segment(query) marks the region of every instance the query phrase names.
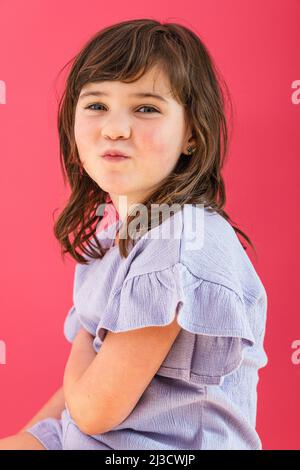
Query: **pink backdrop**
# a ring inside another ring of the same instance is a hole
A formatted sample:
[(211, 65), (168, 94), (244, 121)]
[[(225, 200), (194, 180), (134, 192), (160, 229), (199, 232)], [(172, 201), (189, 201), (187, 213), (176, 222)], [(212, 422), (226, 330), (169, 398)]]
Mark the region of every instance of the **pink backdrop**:
[(246, 232), (257, 246), (259, 258), (255, 259), (249, 247), (248, 253), (267, 290), (269, 300), (267, 330), (265, 345), (270, 363), (259, 372), (257, 428), (265, 449), (300, 449), (299, 425), (300, 417), (299, 401), (300, 355), (291, 345), (300, 339), (299, 305), (295, 294), (299, 289), (299, 222), (298, 218), (299, 180), (300, 68), (300, 0), (195, 0), (164, 2), (154, 0), (145, 7), (140, 1), (113, 1), (110, 8), (99, 0), (80, 2), (49, 0), (0, 0), (0, 146), (1, 161), (0, 182), (1, 237), (0, 294), (0, 357), (5, 355), (5, 363), (0, 363), (0, 438), (18, 431), (62, 384), (63, 370), (71, 346), (63, 337), (63, 321), (72, 303), (74, 261), (70, 258), (63, 264), (53, 232), (53, 211), (62, 208), (67, 194), (60, 174), (56, 125), (57, 98), (62, 86), (62, 79), (56, 80), (57, 72), (79, 49), (90, 36), (106, 25), (127, 19), (146, 17), (185, 24), (199, 34), (213, 55), (231, 90), (236, 110), (235, 125), (229, 158), (224, 175), (227, 186), (227, 211), (242, 230)]

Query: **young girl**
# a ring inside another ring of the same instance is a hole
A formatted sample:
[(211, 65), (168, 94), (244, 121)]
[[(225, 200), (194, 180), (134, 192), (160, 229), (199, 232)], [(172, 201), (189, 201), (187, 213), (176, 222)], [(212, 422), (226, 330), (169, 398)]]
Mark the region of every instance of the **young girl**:
[[(58, 449), (131, 450), (144, 449), (262, 449), (262, 444), (256, 428), (258, 370), (267, 364), (264, 342), (267, 305), (266, 291), (237, 235), (237, 231), (253, 246), (250, 240), (241, 230), (231, 225), (229, 217), (223, 209), (226, 197), (221, 171), (227, 151), (227, 129), (224, 97), (213, 61), (199, 37), (184, 26), (145, 19), (138, 19), (109, 26), (94, 35), (75, 59), (68, 77), (58, 119), (63, 169), (72, 191), (67, 205), (55, 224), (55, 233), (64, 253), (69, 253), (76, 261), (73, 302), (65, 321), (64, 334), (73, 345), (65, 369), (63, 384), (64, 408), (60, 417), (48, 417), (27, 428), (21, 435), (32, 440), (31, 448)], [(157, 218), (157, 207), (163, 207), (164, 220)], [(120, 157), (107, 156), (112, 153), (124, 155)]]

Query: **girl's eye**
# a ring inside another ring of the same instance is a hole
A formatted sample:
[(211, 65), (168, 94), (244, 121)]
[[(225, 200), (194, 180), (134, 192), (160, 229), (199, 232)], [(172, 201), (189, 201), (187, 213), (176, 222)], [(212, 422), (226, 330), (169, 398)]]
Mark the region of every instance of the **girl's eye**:
[[(154, 111), (155, 112), (160, 112), (154, 108), (150, 106), (143, 106), (137, 109), (144, 109), (142, 108), (146, 109), (150, 109)], [(143, 114), (147, 114), (149, 113), (145, 113)]]
[[(92, 104), (86, 107), (85, 109), (89, 109), (93, 111), (99, 111), (99, 109), (92, 109), (93, 106), (100, 106), (100, 107), (104, 105), (102, 105), (97, 103), (93, 103), (95, 104)], [(151, 106), (143, 106), (137, 109), (142, 109), (144, 108), (153, 110), (155, 112), (160, 112), (153, 107)], [(142, 114), (150, 114), (145, 112)], [(151, 111), (150, 115), (152, 113)]]

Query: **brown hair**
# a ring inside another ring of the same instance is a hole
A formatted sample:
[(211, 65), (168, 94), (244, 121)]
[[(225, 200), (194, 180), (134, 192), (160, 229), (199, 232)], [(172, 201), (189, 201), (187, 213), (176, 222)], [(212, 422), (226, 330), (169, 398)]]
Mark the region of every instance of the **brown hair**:
[[(228, 147), (228, 125), (225, 117), (226, 95), (232, 111), (232, 105), (228, 89), (207, 49), (197, 35), (185, 26), (174, 23), (161, 23), (152, 19), (135, 19), (111, 25), (94, 34), (78, 54), (68, 64), (75, 59), (67, 78), (65, 89), (59, 103), (58, 116), (58, 126), (60, 145), (60, 160), (64, 182), (68, 180), (71, 190), (69, 199), (54, 225), (54, 233), (60, 243), (62, 256), (68, 252), (79, 263), (88, 265), (88, 260), (75, 249), (80, 249), (90, 257), (94, 259), (102, 258), (106, 251), (101, 245), (95, 235), (97, 226), (104, 215), (97, 215), (98, 206), (105, 203), (107, 193), (98, 186), (84, 170), (78, 154), (74, 134), (74, 121), (76, 104), (82, 87), (87, 83), (103, 80), (116, 80), (128, 83), (137, 80), (154, 65), (159, 65), (169, 79), (174, 96), (185, 108), (187, 118), (192, 127), (196, 143), (196, 151), (190, 156), (181, 154), (174, 169), (159, 185), (145, 201), (138, 201), (146, 205), (150, 221), (151, 204), (201, 204), (220, 214), (231, 224), (235, 231), (241, 234), (256, 251), (250, 239), (240, 229), (233, 225), (229, 215), (223, 210), (226, 200), (224, 181), (221, 173)], [(122, 257), (128, 257), (128, 243), (133, 241), (130, 236), (119, 239), (119, 252)], [(128, 225), (135, 217), (129, 214), (125, 223), (126, 231)], [(96, 246), (91, 243), (91, 237), (95, 241)], [(85, 241), (90, 251), (84, 246)]]

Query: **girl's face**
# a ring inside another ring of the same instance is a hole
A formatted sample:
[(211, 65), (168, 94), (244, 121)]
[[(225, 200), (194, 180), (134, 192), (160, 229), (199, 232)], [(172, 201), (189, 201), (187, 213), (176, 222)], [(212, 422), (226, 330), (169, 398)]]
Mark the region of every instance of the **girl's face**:
[[(193, 144), (190, 135), (190, 126), (186, 129), (185, 115), (184, 107), (171, 96), (168, 80), (163, 73), (154, 67), (134, 83), (125, 83), (118, 81), (102, 81), (86, 84), (82, 89), (76, 106), (74, 131), (76, 143), (80, 159), (86, 172), (104, 191), (108, 192), (122, 219), (126, 214), (119, 211), (119, 196), (126, 196), (127, 209), (132, 204), (140, 201), (150, 193), (155, 186), (174, 169), (181, 153), (187, 154), (187, 146)], [(105, 151), (113, 149), (120, 151), (130, 157), (121, 161), (111, 161), (101, 158)], [(153, 93), (160, 95), (162, 99), (149, 96), (134, 96), (140, 93)], [(92, 94), (88, 96), (82, 96), (88, 92)]]

